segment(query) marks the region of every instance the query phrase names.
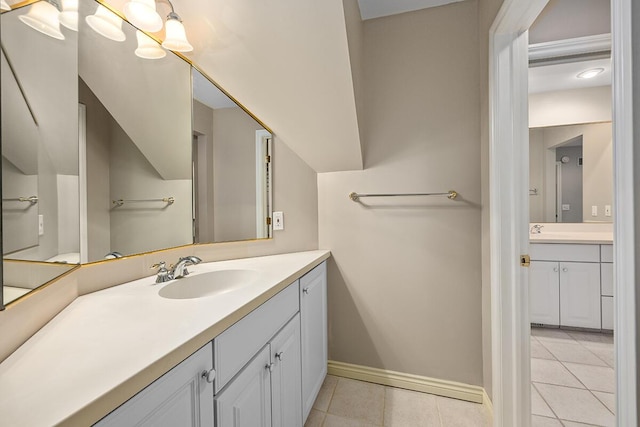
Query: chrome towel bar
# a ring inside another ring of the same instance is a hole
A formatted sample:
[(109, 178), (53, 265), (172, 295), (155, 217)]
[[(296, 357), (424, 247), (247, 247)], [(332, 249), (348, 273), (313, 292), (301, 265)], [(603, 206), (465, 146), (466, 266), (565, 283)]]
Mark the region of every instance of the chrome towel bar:
[(19, 202), (28, 202), (32, 204), (30, 205), (34, 205), (38, 203), (38, 197), (36, 196), (30, 196), (28, 197), (7, 198), (2, 199), (3, 202), (7, 201), (8, 202), (14, 201)]
[(169, 205), (173, 204), (175, 201), (174, 197), (166, 197), (166, 198), (144, 199), (124, 199), (112, 200), (112, 203), (116, 206), (122, 206), (126, 203), (149, 202), (158, 202), (158, 201), (167, 203)]
[(362, 194), (354, 192), (349, 194), (349, 198), (353, 201), (359, 201), (360, 198), (367, 197), (383, 197), (416, 196), (446, 196), (448, 199), (453, 200), (457, 197), (458, 193), (452, 189), (447, 192), (431, 193), (411, 193), (375, 194)]

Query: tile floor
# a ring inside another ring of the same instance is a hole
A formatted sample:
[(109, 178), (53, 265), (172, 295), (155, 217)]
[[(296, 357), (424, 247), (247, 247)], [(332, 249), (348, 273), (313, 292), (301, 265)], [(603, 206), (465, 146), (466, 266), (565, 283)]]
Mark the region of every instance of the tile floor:
[(492, 423), (488, 409), (483, 405), (416, 392), (328, 375), (325, 381), (307, 421), (304, 427), (368, 427), (379, 426), (408, 427), (458, 427), (490, 427)]
[(555, 329), (532, 328), (531, 343), (531, 365), (532, 427), (561, 426), (569, 427), (590, 426), (615, 426), (615, 383), (613, 335), (594, 332), (580, 332)]

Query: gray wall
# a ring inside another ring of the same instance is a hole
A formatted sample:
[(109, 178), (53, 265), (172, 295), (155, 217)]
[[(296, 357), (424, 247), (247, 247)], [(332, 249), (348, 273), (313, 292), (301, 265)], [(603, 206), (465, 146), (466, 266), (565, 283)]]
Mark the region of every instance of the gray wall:
[(569, 162), (562, 164), (561, 171), (562, 180), (561, 184), (562, 188), (562, 204), (568, 204), (570, 209), (562, 211), (562, 223), (577, 223), (582, 222), (583, 214), (582, 206), (583, 202), (583, 167), (578, 164), (578, 158), (582, 156), (582, 147), (561, 147), (556, 149), (556, 161), (560, 161), (563, 156), (569, 156)]
[[(333, 255), (329, 265), (330, 358), (339, 361), (480, 385), (483, 381), (480, 240), (480, 144), (478, 26), (477, 1), (467, 1), (446, 6), (366, 21), (364, 25), (365, 114), (364, 171), (324, 173), (318, 175), (320, 248), (330, 248)], [(460, 191), (461, 198), (454, 202), (444, 198), (363, 199), (362, 203), (354, 203), (346, 196), (351, 192), (408, 192), (445, 191), (450, 189)]]

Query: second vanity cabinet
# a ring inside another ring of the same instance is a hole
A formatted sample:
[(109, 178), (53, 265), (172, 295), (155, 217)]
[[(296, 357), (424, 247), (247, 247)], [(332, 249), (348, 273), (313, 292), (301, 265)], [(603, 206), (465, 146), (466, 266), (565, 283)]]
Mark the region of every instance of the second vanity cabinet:
[(556, 326), (580, 327), (595, 329), (607, 329), (602, 305), (600, 244), (550, 244), (532, 244), (529, 287), (530, 319), (532, 323)]
[(327, 372), (327, 327), (326, 264), (323, 262), (228, 328), (195, 353), (96, 424), (101, 427), (114, 426), (137, 426), (302, 427), (316, 398)]

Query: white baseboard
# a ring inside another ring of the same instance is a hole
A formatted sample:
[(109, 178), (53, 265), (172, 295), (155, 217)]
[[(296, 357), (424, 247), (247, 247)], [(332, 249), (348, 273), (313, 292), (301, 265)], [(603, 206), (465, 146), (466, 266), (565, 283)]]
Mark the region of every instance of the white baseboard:
[(482, 387), (456, 382), (415, 375), (380, 369), (333, 361), (328, 361), (328, 374), (336, 376), (365, 381), (379, 384), (433, 394), (445, 397), (449, 397), (476, 403), (491, 403)]

